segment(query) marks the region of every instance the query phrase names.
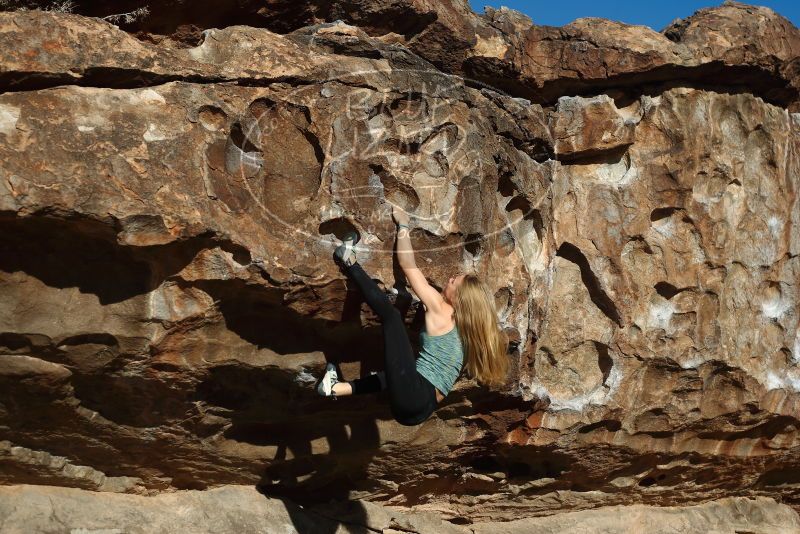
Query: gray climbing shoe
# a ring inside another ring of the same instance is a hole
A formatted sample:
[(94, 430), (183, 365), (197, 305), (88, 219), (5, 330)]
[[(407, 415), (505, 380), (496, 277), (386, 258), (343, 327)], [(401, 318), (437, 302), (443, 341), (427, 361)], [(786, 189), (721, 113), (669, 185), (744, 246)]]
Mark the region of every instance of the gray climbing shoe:
[(359, 241), (359, 237), (358, 233), (354, 231), (351, 231), (346, 234), (342, 240), (342, 244), (337, 247), (334, 252), (334, 259), (341, 265), (346, 266), (350, 266), (357, 261), (356, 255), (354, 247)]
[(333, 392), (333, 386), (340, 381), (338, 375), (335, 365), (332, 363), (328, 363), (324, 374), (320, 380), (316, 388), (318, 393), (323, 396), (336, 398), (336, 396)]

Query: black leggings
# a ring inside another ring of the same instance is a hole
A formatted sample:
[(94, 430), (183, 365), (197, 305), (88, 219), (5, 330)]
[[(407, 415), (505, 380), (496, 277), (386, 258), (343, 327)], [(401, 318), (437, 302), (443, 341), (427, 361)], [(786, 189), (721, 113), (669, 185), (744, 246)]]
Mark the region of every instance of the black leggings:
[[(403, 319), (400, 313), (392, 304), (388, 297), (366, 273), (357, 262), (352, 265), (344, 268), (345, 273), (357, 284), (370, 308), (377, 314), (381, 321), (384, 335), (384, 351), (386, 384), (389, 394), (392, 416), (401, 424), (408, 426), (418, 425), (427, 419), (437, 407), (435, 387), (416, 370), (415, 354), (410, 342)], [(367, 385), (362, 380), (374, 384), (378, 382), (376, 375), (355, 381), (354, 393), (361, 393), (359, 385)]]

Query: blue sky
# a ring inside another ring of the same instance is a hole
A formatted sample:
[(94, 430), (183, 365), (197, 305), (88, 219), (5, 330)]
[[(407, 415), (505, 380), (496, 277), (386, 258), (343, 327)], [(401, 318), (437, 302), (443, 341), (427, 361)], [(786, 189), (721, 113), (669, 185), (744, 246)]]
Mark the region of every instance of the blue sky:
[[(483, 7), (487, 5), (494, 7), (506, 6), (528, 14), (536, 24), (543, 25), (560, 26), (568, 23), (577, 18), (590, 16), (606, 18), (632, 24), (643, 24), (659, 31), (676, 18), (685, 18), (701, 8), (721, 5), (723, 0), (674, 0), (666, 2), (639, 0), (561, 0), (557, 2), (550, 0), (470, 0), (473, 10), (478, 13), (483, 13)], [(796, 26), (800, 26), (800, 0), (751, 0), (747, 3), (769, 7), (790, 20)]]

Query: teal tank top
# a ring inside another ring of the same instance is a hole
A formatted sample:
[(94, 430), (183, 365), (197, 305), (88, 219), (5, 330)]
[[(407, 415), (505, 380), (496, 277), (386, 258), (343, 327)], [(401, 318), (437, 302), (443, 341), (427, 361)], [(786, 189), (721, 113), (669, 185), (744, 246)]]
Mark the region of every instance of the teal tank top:
[(424, 330), (420, 332), (420, 347), (419, 356), (416, 361), (416, 370), (444, 395), (448, 394), (461, 372), (463, 364), (463, 348), (457, 327), (455, 326), (448, 332), (441, 335), (431, 336)]

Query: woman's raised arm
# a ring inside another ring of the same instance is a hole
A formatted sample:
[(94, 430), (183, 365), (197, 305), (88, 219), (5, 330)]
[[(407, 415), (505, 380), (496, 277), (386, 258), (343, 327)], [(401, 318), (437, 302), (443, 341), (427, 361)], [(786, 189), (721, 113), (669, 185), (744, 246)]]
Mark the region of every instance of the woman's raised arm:
[(440, 292), (430, 285), (425, 277), (416, 265), (410, 236), (409, 215), (395, 205), (393, 211), (393, 217), (398, 225), (398, 229), (396, 241), (396, 250), (399, 264), (412, 288), (425, 307), (426, 311), (437, 313), (442, 312), (442, 307), (445, 302)]

